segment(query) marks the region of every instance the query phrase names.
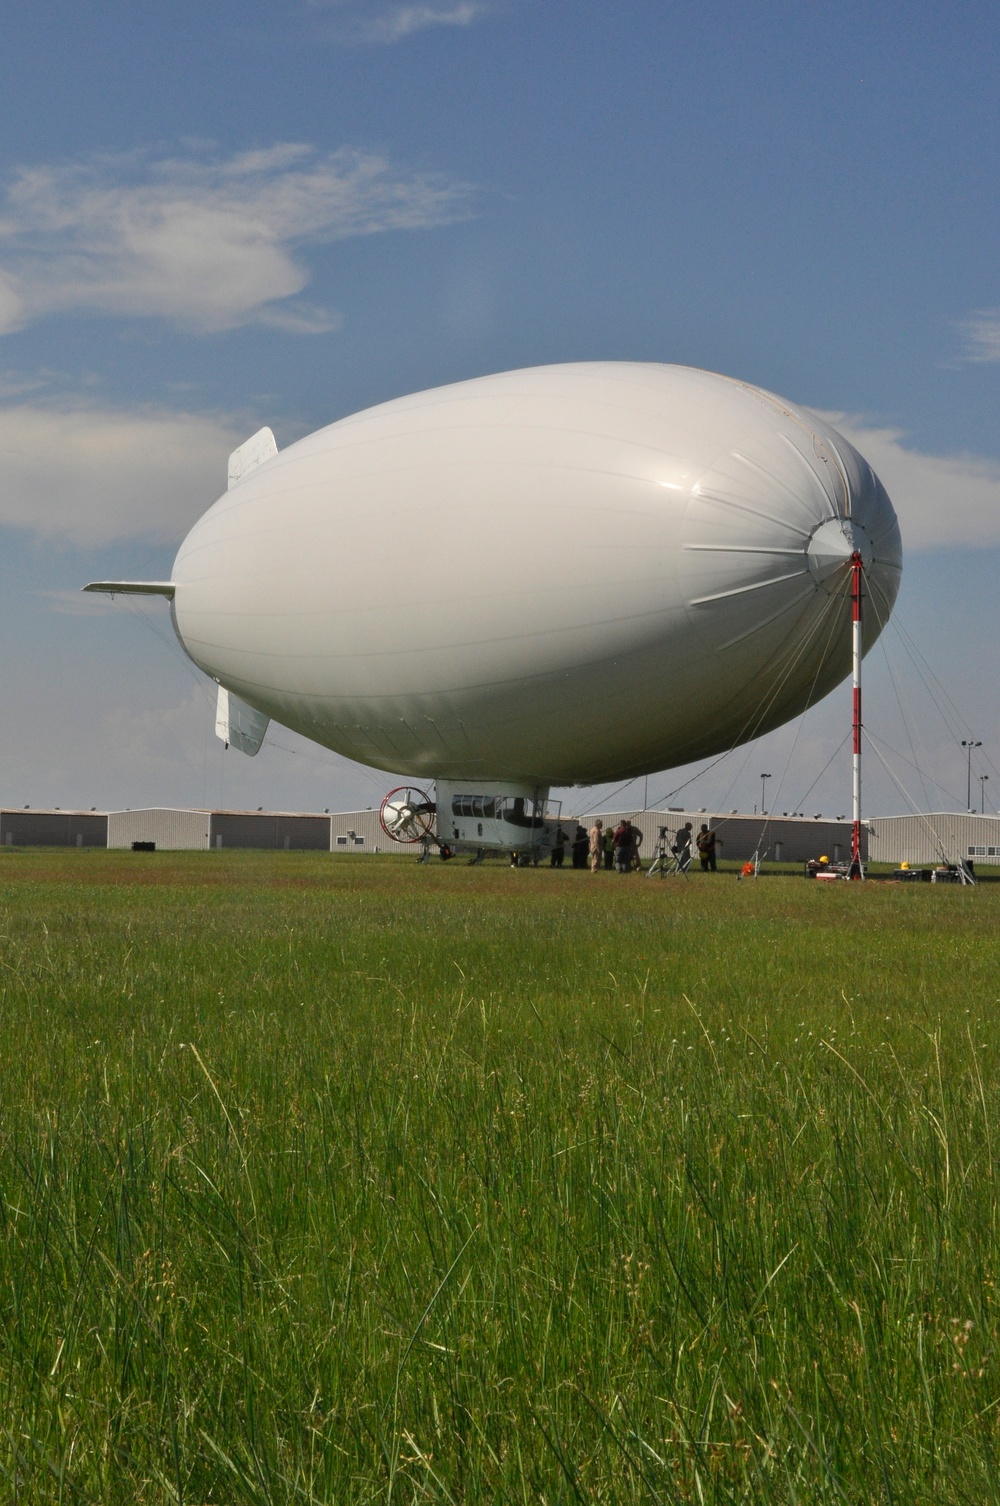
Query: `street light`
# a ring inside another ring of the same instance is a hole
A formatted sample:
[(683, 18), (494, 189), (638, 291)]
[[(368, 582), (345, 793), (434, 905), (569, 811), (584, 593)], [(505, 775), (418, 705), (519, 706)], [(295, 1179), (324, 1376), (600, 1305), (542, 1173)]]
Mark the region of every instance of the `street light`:
[(961, 746), (967, 750), (967, 810), (971, 811), (971, 756), (973, 748), (978, 748), (982, 746), (982, 742), (978, 740), (961, 740)]
[(760, 776), (762, 784), (761, 807), (761, 813), (762, 815), (766, 814), (765, 807), (765, 784), (766, 780), (772, 777), (770, 773), (762, 773)]
[(989, 778), (988, 774), (980, 774), (979, 778), (981, 786), (981, 814), (985, 814), (985, 784)]

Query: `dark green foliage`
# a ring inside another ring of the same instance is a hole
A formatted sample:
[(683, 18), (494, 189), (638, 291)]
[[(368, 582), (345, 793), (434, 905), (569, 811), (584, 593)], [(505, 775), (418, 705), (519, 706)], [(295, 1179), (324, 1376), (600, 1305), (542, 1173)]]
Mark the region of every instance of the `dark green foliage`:
[(999, 1499), (998, 1226), (994, 1149), (1000, 1094), (996, 1039), (1000, 886), (967, 890), (698, 877), (686, 882), (307, 855), (0, 855), (0, 1498), (18, 1503), (552, 1502), (981, 1502)]

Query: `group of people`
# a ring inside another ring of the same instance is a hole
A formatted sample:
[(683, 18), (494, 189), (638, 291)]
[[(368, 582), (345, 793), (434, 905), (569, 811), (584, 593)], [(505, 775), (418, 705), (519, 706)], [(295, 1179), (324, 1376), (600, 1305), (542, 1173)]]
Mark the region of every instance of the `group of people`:
[(578, 869), (586, 869), (588, 860), (588, 836), (585, 828), (577, 823), (571, 840), (561, 825), (558, 829), (556, 839), (550, 854), (550, 866), (561, 868), (564, 864), (567, 845), (570, 849), (572, 866)]
[[(572, 839), (562, 827), (558, 829), (556, 841), (550, 853), (550, 866), (562, 867), (569, 847), (573, 867), (581, 869), (588, 867), (595, 873), (603, 870), (629, 873), (641, 868), (640, 848), (644, 837), (641, 829), (624, 816), (615, 827), (605, 826), (601, 818), (596, 818), (589, 832), (577, 822)], [(697, 836), (693, 832), (693, 824), (689, 821), (676, 831), (670, 849), (680, 872), (687, 873), (692, 861), (693, 850), (697, 850), (702, 871), (717, 872), (717, 850), (722, 844), (715, 831), (703, 822)], [(519, 855), (513, 854), (512, 861), (516, 866)]]
[[(591, 871), (595, 873), (604, 869), (625, 873), (637, 870), (642, 865), (639, 853), (643, 834), (627, 817), (623, 817), (615, 829), (605, 828), (602, 820), (597, 817), (589, 833), (589, 855)], [(698, 851), (702, 871), (717, 872), (717, 850), (722, 844), (715, 831), (703, 822), (697, 836), (693, 836), (693, 823), (687, 822), (675, 832), (671, 850), (680, 871), (686, 874), (692, 861), (692, 845)]]

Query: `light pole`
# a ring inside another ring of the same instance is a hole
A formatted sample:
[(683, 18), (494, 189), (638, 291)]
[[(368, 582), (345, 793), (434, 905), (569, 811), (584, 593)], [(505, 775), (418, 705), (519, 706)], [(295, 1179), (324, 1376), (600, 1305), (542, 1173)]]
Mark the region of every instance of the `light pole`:
[(988, 774), (980, 774), (979, 778), (981, 786), (981, 814), (985, 814), (985, 784), (989, 778)]
[(971, 812), (971, 758), (972, 750), (982, 746), (981, 740), (961, 740), (961, 746), (967, 750), (967, 810)]
[(772, 777), (770, 773), (762, 773), (760, 776), (762, 784), (761, 807), (761, 814), (766, 815), (765, 806), (765, 796), (766, 780)]

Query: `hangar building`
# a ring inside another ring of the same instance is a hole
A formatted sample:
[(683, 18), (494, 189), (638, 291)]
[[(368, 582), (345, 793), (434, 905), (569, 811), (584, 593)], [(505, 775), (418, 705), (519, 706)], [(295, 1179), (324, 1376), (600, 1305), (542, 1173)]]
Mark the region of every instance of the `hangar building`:
[[(376, 810), (324, 813), (151, 808), (111, 812), (19, 809), (0, 809), (0, 847), (46, 846), (129, 849), (137, 842), (153, 843), (158, 850), (243, 849), (407, 854), (411, 849), (391, 841), (382, 830)], [(834, 862), (848, 860), (851, 840), (851, 821), (798, 816), (768, 817), (681, 809), (600, 812), (602, 821), (613, 828), (625, 814), (643, 831), (642, 858), (651, 862), (661, 825), (671, 838), (689, 820), (695, 834), (703, 821), (718, 832), (722, 860), (746, 862), (758, 848), (769, 861), (798, 863), (826, 853)], [(1000, 866), (1000, 816), (943, 812), (872, 819), (863, 828), (863, 858), (870, 863), (923, 865), (971, 859), (977, 867)], [(577, 817), (564, 814), (562, 823), (570, 841), (577, 826)], [(579, 822), (589, 829), (596, 816), (588, 813)]]
[(33, 810), (26, 808), (18, 810), (0, 810), (0, 846), (52, 846), (107, 847), (108, 816), (104, 813), (54, 810)]
[(976, 867), (1000, 865), (1000, 816), (966, 813), (945, 812), (893, 817), (876, 818), (870, 822), (870, 861), (897, 865), (905, 860), (913, 866), (971, 860)]
[(252, 811), (199, 810), (149, 808), (111, 813), (108, 817), (107, 845), (112, 848), (131, 848), (134, 842), (154, 843), (157, 849), (169, 850), (202, 849), (309, 850), (330, 851), (330, 818), (328, 814)]

